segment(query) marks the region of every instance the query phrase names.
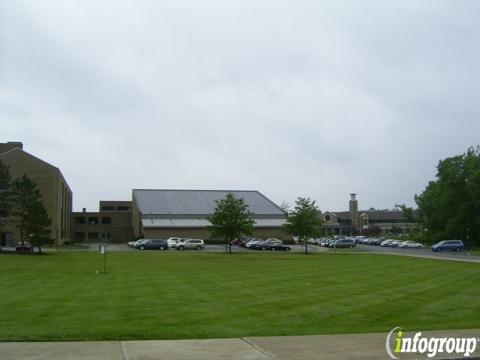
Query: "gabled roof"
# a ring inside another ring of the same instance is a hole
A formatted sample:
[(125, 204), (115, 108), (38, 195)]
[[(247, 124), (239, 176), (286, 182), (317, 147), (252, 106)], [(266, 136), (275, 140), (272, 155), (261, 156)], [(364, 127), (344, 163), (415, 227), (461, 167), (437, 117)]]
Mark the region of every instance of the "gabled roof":
[(0, 154), (0, 158), (4, 158), (7, 159), (8, 157), (18, 155), (31, 158), (38, 162), (38, 163), (43, 165), (54, 169), (59, 170), (58, 168), (51, 164), (31, 154), (20, 148), (16, 147)]
[[(364, 215), (362, 214), (368, 215), (369, 221), (382, 220), (403, 220), (403, 214), (401, 211), (393, 210), (368, 210), (362, 211), (358, 211), (359, 216)], [(337, 215), (339, 220), (351, 220), (350, 212), (345, 211), (343, 212), (335, 212)]]
[(228, 193), (232, 193), (236, 198), (242, 198), (249, 207), (249, 211), (256, 215), (263, 215), (284, 216), (287, 214), (282, 209), (258, 191), (230, 190), (174, 190), (138, 189), (133, 189), (133, 198), (142, 214), (169, 215), (208, 215), (212, 213), (216, 205), (216, 201), (224, 198)]

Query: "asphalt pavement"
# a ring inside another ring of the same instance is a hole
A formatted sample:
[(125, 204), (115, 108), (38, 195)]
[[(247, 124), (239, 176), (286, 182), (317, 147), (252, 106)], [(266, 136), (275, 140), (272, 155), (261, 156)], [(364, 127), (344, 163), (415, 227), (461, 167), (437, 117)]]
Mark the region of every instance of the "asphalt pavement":
[(365, 252), (383, 254), (394, 255), (409, 256), (433, 259), (446, 260), (450, 260), (466, 262), (480, 262), (480, 256), (472, 255), (467, 251), (462, 251), (458, 252), (452, 251), (435, 252), (428, 248), (419, 249), (411, 248), (403, 249), (405, 248), (398, 248), (384, 247), (372, 245), (358, 244), (357, 247)]

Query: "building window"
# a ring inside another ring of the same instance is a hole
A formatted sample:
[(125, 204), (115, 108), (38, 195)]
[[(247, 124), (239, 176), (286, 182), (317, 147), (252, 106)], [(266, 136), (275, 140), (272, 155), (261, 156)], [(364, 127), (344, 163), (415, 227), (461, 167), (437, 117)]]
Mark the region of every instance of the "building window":
[(84, 241), (85, 239), (85, 233), (83, 232), (75, 232), (75, 241)]
[(117, 206), (117, 210), (120, 211), (129, 211), (130, 209), (130, 207), (128, 206)]
[(88, 217), (88, 223), (91, 225), (97, 225), (98, 223), (98, 217)]
[(103, 224), (111, 224), (111, 218), (109, 217), (102, 217), (101, 222)]
[(102, 206), (101, 209), (103, 211), (112, 211), (114, 210), (114, 206)]
[(99, 236), (98, 237), (98, 232), (89, 232), (88, 235), (88, 239), (91, 240), (98, 240)]
[(327, 214), (326, 216), (325, 214), (325, 221), (329, 222), (331, 220), (331, 216)]
[(85, 224), (86, 222), (85, 217), (75, 217), (75, 223), (78, 224)]

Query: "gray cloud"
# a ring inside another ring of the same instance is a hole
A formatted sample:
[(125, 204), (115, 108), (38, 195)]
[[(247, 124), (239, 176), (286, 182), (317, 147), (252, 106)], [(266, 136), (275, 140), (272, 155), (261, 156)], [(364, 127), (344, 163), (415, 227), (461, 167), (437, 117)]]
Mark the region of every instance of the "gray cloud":
[(95, 209), (99, 199), (128, 199), (132, 188), (185, 188), (258, 189), (279, 203), (301, 195), (315, 198), (322, 209), (345, 210), (349, 192), (358, 192), (361, 207), (391, 208), (397, 202), (413, 203), (413, 197), (434, 177), (437, 160), (465, 151), (468, 146), (477, 144), (480, 125), (478, 118), (479, 69), (480, 5), (477, 1), (343, 1), (257, 1), (254, 5), (239, 1), (46, 1), (5, 1), (0, 6), (0, 114), (2, 141), (22, 140), (26, 150), (60, 167), (74, 191), (74, 207)]

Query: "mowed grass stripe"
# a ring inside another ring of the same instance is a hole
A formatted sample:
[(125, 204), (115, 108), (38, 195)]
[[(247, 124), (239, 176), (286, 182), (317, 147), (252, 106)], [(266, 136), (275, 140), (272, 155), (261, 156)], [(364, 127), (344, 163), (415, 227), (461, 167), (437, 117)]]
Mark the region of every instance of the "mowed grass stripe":
[(108, 253), (106, 275), (95, 273), (103, 267), (101, 255), (90, 252), (63, 252), (45, 256), (0, 256), (0, 279), (4, 285), (0, 299), (0, 341), (40, 340), (110, 340), (207, 338), (366, 332), (386, 331), (396, 326), (412, 329), (434, 329), (477, 328), (480, 322), (480, 289), (478, 264), (371, 254), (326, 253), (322, 254), (246, 253), (230, 255), (218, 252), (144, 252)]

